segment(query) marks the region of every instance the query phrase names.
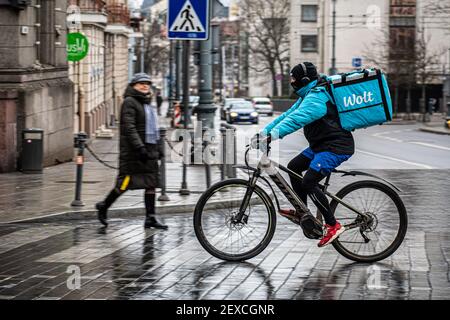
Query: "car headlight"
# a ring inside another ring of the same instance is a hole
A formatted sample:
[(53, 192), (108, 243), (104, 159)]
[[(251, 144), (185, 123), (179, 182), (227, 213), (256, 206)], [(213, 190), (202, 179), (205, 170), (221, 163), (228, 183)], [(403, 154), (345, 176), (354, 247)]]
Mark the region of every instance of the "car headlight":
[(252, 112), (251, 115), (253, 117), (257, 117), (258, 116), (258, 112)]
[(230, 115), (232, 117), (237, 117), (238, 115), (239, 114), (235, 112), (231, 112)]

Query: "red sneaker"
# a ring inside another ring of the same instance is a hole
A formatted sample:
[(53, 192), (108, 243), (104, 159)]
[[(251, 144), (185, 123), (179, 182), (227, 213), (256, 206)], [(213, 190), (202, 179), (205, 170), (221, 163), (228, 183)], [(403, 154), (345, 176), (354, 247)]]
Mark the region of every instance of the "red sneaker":
[(340, 223), (336, 221), (336, 225), (332, 226), (325, 224), (326, 229), (326, 233), (323, 238), (322, 238), (318, 244), (318, 247), (322, 247), (327, 245), (335, 240), (341, 234), (345, 231), (345, 229)]

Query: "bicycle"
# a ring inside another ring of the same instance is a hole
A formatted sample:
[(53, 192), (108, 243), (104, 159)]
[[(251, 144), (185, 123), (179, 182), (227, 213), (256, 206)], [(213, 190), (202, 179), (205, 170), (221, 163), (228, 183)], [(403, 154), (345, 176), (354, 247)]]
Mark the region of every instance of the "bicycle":
[[(315, 223), (321, 226), (320, 230), (305, 235), (311, 238), (321, 238), (323, 231), (323, 220), (319, 209), (314, 217), (308, 208), (297, 195), (278, 170), (279, 169), (300, 180), (302, 176), (277, 163), (269, 158), (270, 141), (256, 168), (249, 165), (248, 154), (251, 149), (247, 144), (245, 154), (245, 165), (236, 165), (235, 167), (248, 170), (249, 179), (229, 179), (216, 183), (203, 193), (196, 204), (193, 221), (196, 236), (204, 249), (217, 258), (228, 261), (241, 261), (251, 259), (263, 251), (271, 241), (276, 228), (276, 213), (274, 199), (279, 213), (280, 203), (272, 185), (263, 174), (267, 172), (268, 176), (293, 206), (300, 216), (308, 215), (313, 217)], [(400, 189), (387, 180), (365, 172), (335, 170), (325, 178), (325, 183), (318, 185), (331, 200), (330, 206), (336, 218), (347, 229), (331, 244), (341, 255), (353, 261), (370, 263), (382, 260), (390, 256), (399, 248), (406, 234), (408, 221), (406, 209), (398, 193)], [(363, 180), (350, 183), (334, 194), (327, 191), (332, 173), (343, 173), (343, 176), (368, 176), (381, 181)], [(272, 191), (272, 197), (268, 195), (258, 183), (261, 179)], [(223, 202), (224, 194), (233, 195), (232, 200)]]

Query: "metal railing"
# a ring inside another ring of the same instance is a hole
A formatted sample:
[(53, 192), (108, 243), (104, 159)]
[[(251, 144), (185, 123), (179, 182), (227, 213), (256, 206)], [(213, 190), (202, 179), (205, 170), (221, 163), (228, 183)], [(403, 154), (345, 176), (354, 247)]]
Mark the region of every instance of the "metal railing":
[[(221, 180), (237, 177), (237, 171), (234, 165), (237, 164), (236, 131), (236, 127), (226, 124), (221, 124), (220, 132), (221, 136), (222, 157), (220, 166)], [(88, 150), (97, 161), (106, 167), (113, 169), (119, 169), (101, 159), (88, 144), (87, 135), (82, 132), (75, 135), (74, 145), (77, 150), (76, 172), (76, 179), (75, 198), (71, 206), (84, 206), (81, 197), (81, 192), (83, 180), (84, 150)], [(164, 156), (160, 159), (160, 182), (161, 194), (158, 198), (159, 201), (171, 201), (167, 194), (166, 157), (165, 142), (175, 152), (182, 157), (171, 145), (167, 137), (167, 128), (162, 127), (160, 130), (160, 137), (163, 142), (163, 152)], [(203, 158), (202, 164), (205, 168), (205, 176), (207, 189), (211, 186), (212, 177), (211, 170), (211, 165), (208, 158)], [(203, 157), (206, 157), (205, 150), (209, 151), (210, 143), (209, 139), (204, 136), (209, 130), (205, 128), (202, 131), (202, 140), (201, 145)], [(194, 145), (192, 145), (191, 152), (194, 152)]]

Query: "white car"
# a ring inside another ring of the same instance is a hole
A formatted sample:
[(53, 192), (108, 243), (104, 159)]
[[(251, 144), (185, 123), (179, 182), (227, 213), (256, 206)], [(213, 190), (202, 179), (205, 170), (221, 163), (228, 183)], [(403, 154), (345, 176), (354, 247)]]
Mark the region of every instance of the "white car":
[(271, 98), (261, 97), (256, 97), (252, 99), (252, 104), (259, 114), (266, 114), (270, 116), (274, 115), (273, 114), (273, 105), (270, 99)]

